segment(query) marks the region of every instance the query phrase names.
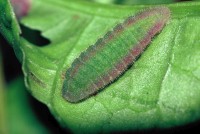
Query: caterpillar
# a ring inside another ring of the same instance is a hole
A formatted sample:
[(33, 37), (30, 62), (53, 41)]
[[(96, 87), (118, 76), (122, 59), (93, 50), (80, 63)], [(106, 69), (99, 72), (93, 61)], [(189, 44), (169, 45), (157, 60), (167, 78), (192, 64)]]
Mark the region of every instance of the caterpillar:
[(170, 12), (169, 8), (165, 7), (154, 7), (140, 12), (134, 16), (130, 16), (126, 18), (123, 22), (116, 25), (112, 30), (107, 32), (102, 38), (98, 39), (96, 43), (87, 48), (87, 50), (81, 53), (79, 57), (74, 60), (70, 68), (66, 71), (62, 91), (62, 96), (68, 101), (74, 103), (81, 101), (87, 98), (101, 90), (118, 78), (122, 74), (127, 70), (130, 65), (132, 65), (150, 43), (152, 38), (161, 31), (170, 17)]

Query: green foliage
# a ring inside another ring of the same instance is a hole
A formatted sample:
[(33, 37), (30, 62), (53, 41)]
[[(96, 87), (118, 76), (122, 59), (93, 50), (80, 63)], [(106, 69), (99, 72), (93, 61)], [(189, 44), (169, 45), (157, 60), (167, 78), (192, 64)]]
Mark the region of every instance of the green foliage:
[(17, 57), (21, 62), (22, 59), (22, 53), (20, 47), (20, 39), (19, 35), (21, 32), (18, 24), (13, 11), (10, 4), (8, 0), (1, 0), (0, 3), (0, 34), (2, 34), (8, 41), (12, 46), (16, 53)]
[(134, 5), (139, 4), (144, 4), (142, 5), (147, 4), (161, 4), (172, 3), (176, 1), (174, 0), (89, 0), (91, 1), (107, 4), (121, 4), (132, 5), (130, 4)]
[(24, 85), (22, 77), (21, 77), (10, 83), (7, 91), (5, 95), (5, 109), (6, 116), (5, 118), (6, 120), (7, 134), (45, 134), (49, 133), (48, 131), (37, 118), (37, 117), (33, 111), (29, 101), (25, 86)]
[[(6, 123), (5, 116), (5, 109), (4, 111), (5, 103), (4, 99), (5, 95), (4, 97), (5, 92), (4, 87), (3, 71), (1, 64), (2, 66), (2, 61), (1, 48), (0, 50), (0, 133), (6, 133), (6, 126), (5, 121)], [(1, 46), (1, 42), (0, 44)]]
[[(55, 117), (62, 126), (70, 128), (74, 132), (86, 133), (91, 132), (103, 132), (127, 130), (144, 129), (155, 127), (171, 127), (192, 122), (200, 118), (200, 96), (199, 98), (200, 90), (200, 52), (199, 38), (200, 30), (200, 2), (179, 3), (166, 5), (171, 11), (171, 19), (167, 25), (160, 34), (153, 39), (150, 46), (129, 70), (117, 81), (109, 86), (103, 91), (92, 97), (80, 103), (74, 104), (65, 101), (62, 97), (62, 86), (64, 78), (63, 76), (74, 60), (83, 51), (89, 46), (96, 42), (97, 39), (101, 37), (118, 23), (131, 14), (135, 14), (142, 9), (149, 7), (140, 5), (136, 6), (126, 6), (104, 5), (87, 2), (79, 1), (61, 0), (57, 1), (53, 0), (34, 0), (30, 14), (22, 20), (22, 24), (30, 28), (40, 30), (43, 36), (49, 39), (51, 42), (48, 46), (40, 47), (30, 43), (24, 39), (20, 46), (16, 43), (15, 47), (19, 47), (23, 54), (22, 67), (24, 72), (26, 85), (32, 94), (39, 100), (47, 105)], [(20, 53), (16, 52), (16, 56), (20, 57)]]
[[(28, 94), (24, 85), (22, 77), (19, 78), (10, 83), (9, 82), (9, 86), (5, 86), (4, 83), (3, 74), (3, 70), (1, 66), (0, 67), (0, 133), (3, 134), (27, 134), (25, 133), (34, 134), (45, 134), (49, 133), (48, 131), (37, 118), (37, 117), (33, 111), (28, 98)], [(0, 52), (0, 65), (2, 65), (1, 50)]]

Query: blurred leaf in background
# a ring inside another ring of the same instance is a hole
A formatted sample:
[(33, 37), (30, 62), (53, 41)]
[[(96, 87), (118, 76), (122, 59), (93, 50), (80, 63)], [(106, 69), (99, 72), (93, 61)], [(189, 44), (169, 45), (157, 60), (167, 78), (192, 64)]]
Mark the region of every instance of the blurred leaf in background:
[(5, 105), (4, 109), (6, 114), (5, 119), (6, 119), (7, 133), (10, 134), (45, 134), (49, 133), (48, 129), (43, 126), (43, 125), (38, 118), (35, 113), (34, 113), (30, 103), (29, 96), (24, 85), (23, 78), (24, 77), (20, 77), (8, 84), (10, 85), (6, 88), (8, 88), (5, 95)]
[[(0, 48), (0, 133), (4, 133), (2, 134), (6, 133), (6, 124), (5, 109), (4, 111), (5, 105), (5, 101), (4, 101), (5, 99), (5, 95), (4, 97), (5, 93), (4, 81), (3, 70), (2, 57), (1, 46)], [(1, 45), (1, 41), (0, 44)]]

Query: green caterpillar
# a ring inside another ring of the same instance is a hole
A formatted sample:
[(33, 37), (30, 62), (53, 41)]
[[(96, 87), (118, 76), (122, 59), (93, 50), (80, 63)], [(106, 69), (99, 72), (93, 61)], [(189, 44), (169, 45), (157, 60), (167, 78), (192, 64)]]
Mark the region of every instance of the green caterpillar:
[[(134, 16), (130, 16), (121, 23), (117, 25), (110, 31), (106, 33), (104, 37), (99, 39), (95, 44), (89, 47), (86, 51), (81, 53), (79, 57), (73, 62), (71, 67), (66, 71), (65, 77), (63, 85), (62, 94), (65, 99), (70, 102), (78, 102), (85, 99), (94, 94), (118, 78), (121, 74), (125, 72), (130, 65), (132, 65), (137, 58), (151, 42), (152, 37), (161, 31), (170, 17), (170, 10), (166, 7), (155, 7), (141, 12)], [(129, 40), (126, 39), (129, 38)]]

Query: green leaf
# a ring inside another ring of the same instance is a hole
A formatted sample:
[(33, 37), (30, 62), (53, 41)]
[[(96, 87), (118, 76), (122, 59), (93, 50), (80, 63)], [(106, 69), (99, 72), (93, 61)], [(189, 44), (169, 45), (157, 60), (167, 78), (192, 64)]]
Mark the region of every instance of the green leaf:
[[(7, 133), (6, 123), (4, 122), (6, 122), (5, 115), (5, 109), (4, 111), (5, 105), (5, 87), (4, 83), (3, 70), (2, 58), (2, 54), (1, 47), (0, 48), (0, 133)], [(1, 41), (0, 44), (1, 46)]]
[(121, 4), (132, 5), (130, 4), (134, 5), (139, 4), (144, 4), (142, 5), (147, 4), (164, 4), (176, 2), (175, 0), (89, 0), (91, 1), (107, 4), (112, 4), (112, 3), (117, 4)]
[(20, 47), (20, 36), (19, 36), (21, 32), (17, 21), (16, 19), (10, 3), (9, 0), (1, 0), (0, 3), (0, 34), (2, 34), (12, 46), (16, 53), (17, 57), (21, 62), (22, 60), (22, 53)]
[(22, 77), (18, 78), (13, 81), (7, 86), (5, 84), (3, 76), (3, 66), (2, 62), (1, 49), (0, 50), (0, 133), (5, 134), (17, 134), (15, 133), (22, 134), (28, 133), (31, 134), (47, 134), (48, 132), (47, 128), (45, 128), (37, 118), (34, 112), (33, 112), (29, 102), (28, 94), (26, 91)]
[(37, 117), (33, 111), (33, 110), (29, 102), (28, 93), (27, 95), (26, 89), (24, 85), (23, 79), (24, 78), (20, 77), (19, 78), (13, 81), (9, 84), (8, 89), (5, 96), (5, 106), (4, 109), (6, 114), (5, 118), (6, 118), (5, 124), (6, 122), (7, 133), (10, 134), (17, 134), (15, 133), (22, 134), (27, 134), (25, 133), (34, 134), (45, 134), (49, 133), (48, 131), (40, 121), (40, 120), (37, 119)]
[(135, 6), (125, 6), (103, 5), (80, 1), (60, 0), (61, 1), (49, 0), (34, 0), (29, 16), (22, 20), (23, 24), (32, 29), (36, 29), (41, 31), (43, 36), (50, 39), (51, 43), (47, 46), (39, 47), (24, 40), (21, 46), (23, 53), (23, 68), (26, 84), (33, 96), (47, 105), (55, 117), (61, 124), (62, 126), (70, 128), (74, 132), (78, 133), (99, 132), (104, 132), (128, 130), (144, 129), (156, 127), (164, 128), (177, 126), (192, 122), (200, 118), (200, 96), (200, 55), (199, 51), (200, 17), (200, 2), (179, 3), (166, 5), (171, 11), (171, 19), (167, 25), (160, 34), (153, 39), (149, 47), (129, 70), (115, 82), (99, 93), (80, 103), (70, 103), (64, 100), (62, 96), (62, 86), (66, 70), (70, 67), (75, 58), (89, 46), (95, 43), (97, 39), (101, 37), (107, 32), (129, 15), (133, 15), (142, 9), (150, 7), (141, 5)]

